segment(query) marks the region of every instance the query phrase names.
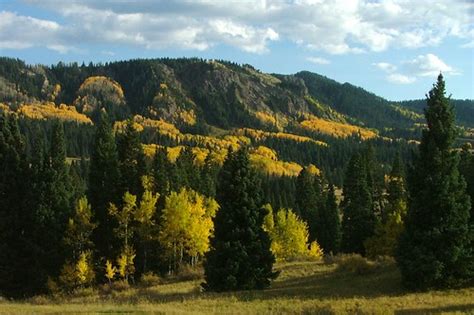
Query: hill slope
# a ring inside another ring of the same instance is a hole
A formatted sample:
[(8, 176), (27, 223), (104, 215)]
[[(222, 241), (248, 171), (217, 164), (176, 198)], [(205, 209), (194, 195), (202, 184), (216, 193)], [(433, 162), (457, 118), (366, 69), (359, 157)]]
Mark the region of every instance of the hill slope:
[[(22, 119), (46, 122), (54, 117), (81, 126), (81, 130), (89, 130), (101, 110), (106, 110), (118, 124), (131, 115), (142, 130), (142, 141), (149, 145), (165, 145), (176, 152), (180, 146), (191, 146), (199, 148), (201, 152), (222, 151), (228, 147), (249, 144), (256, 150), (260, 146), (274, 151), (274, 158), (262, 157), (255, 158), (269, 173), (288, 174), (282, 171), (290, 162), (297, 163), (289, 174), (294, 175), (301, 165), (316, 164), (335, 182), (341, 182), (344, 167), (352, 151), (361, 146), (361, 140), (369, 140), (379, 148), (378, 158), (384, 163), (390, 162), (395, 152), (400, 151), (408, 157), (409, 147), (408, 140), (417, 139), (423, 119), (420, 111), (423, 101), (394, 103), (347, 83), (342, 84), (315, 73), (301, 72), (294, 75), (266, 74), (249, 65), (240, 65), (226, 61), (194, 59), (162, 59), (136, 60), (84, 65), (59, 63), (53, 66), (29, 65), (20, 60), (0, 57), (0, 112), (14, 113)], [(68, 148), (69, 156), (88, 156), (90, 138), (74, 136)], [(464, 116), (458, 121), (468, 127), (474, 127), (474, 119), (467, 117), (474, 109), (472, 101), (454, 101)], [(70, 127), (73, 135), (82, 135), (84, 131), (74, 131), (78, 127)]]

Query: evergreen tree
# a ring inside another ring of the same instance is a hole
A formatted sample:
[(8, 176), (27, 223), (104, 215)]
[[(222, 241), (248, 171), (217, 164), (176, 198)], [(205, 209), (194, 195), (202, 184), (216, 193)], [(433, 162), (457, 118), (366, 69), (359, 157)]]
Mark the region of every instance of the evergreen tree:
[(219, 169), (218, 164), (213, 161), (211, 155), (211, 151), (206, 157), (204, 164), (202, 168), (200, 184), (200, 192), (209, 197), (215, 198), (216, 193), (216, 184), (217, 176)]
[(94, 210), (94, 220), (99, 225), (94, 231), (93, 238), (96, 248), (101, 256), (111, 259), (118, 254), (119, 246), (114, 235), (113, 231), (117, 224), (108, 214), (108, 207), (110, 202), (117, 204), (120, 200), (120, 197), (117, 185), (119, 180), (118, 157), (114, 134), (106, 113), (102, 111), (95, 133), (94, 145), (92, 149), (90, 167), (88, 191), (88, 195), (91, 205)]
[(118, 151), (118, 162), (120, 178), (118, 187), (118, 191), (121, 196), (128, 192), (134, 195), (143, 195), (142, 178), (146, 172), (146, 168), (143, 150), (140, 140), (140, 135), (133, 122), (131, 119), (127, 121), (124, 131), (119, 134), (117, 147)]
[(469, 143), (465, 143), (462, 148), (460, 166), (459, 164), (460, 173), (462, 174), (466, 181), (467, 186), (466, 189), (470, 197), (471, 201), (471, 206), (470, 217), (471, 223), (474, 227), (474, 155), (472, 151), (472, 145)]
[(173, 188), (177, 191), (184, 187), (190, 188), (196, 191), (200, 187), (199, 174), (199, 170), (194, 163), (195, 159), (195, 155), (193, 152), (191, 147), (187, 146), (181, 151), (175, 163), (177, 174), (176, 182)]
[(34, 247), (32, 241), (34, 236), (32, 232), (35, 227), (33, 214), (28, 207), (27, 199), (24, 194), (29, 192), (29, 186), (27, 162), (24, 150), (24, 140), (19, 133), (17, 122), (12, 116), (6, 117), (0, 115), (0, 295), (15, 297), (37, 293), (42, 287), (44, 278), (38, 277), (37, 265), (34, 256)]
[(405, 229), (401, 236), (397, 256), (404, 284), (411, 288), (424, 288), (454, 286), (460, 285), (472, 279), (474, 275), (474, 267), (472, 241), (473, 233), (469, 226), (470, 212), (470, 202), (469, 197), (466, 193), (466, 185), (464, 180), (458, 173), (458, 155), (452, 148), (457, 132), (454, 122), (454, 113), (448, 99), (445, 95), (445, 83), (441, 74), (427, 96), (427, 106), (425, 110), (425, 115), (428, 127), (423, 132), (418, 156), (410, 173), (409, 182), (410, 200)]
[(383, 209), (383, 216), (381, 222), (377, 222), (374, 236), (365, 241), (365, 247), (367, 252), (367, 256), (374, 258), (378, 256), (394, 256), (400, 234), (402, 233), (404, 226), (404, 222), (407, 210), (407, 199), (403, 174), (403, 167), (398, 153), (394, 160), (390, 174), (388, 177), (387, 190), (387, 198), (388, 202)]
[(399, 152), (397, 152), (393, 162), (391, 171), (389, 175), (387, 187), (387, 197), (388, 205), (384, 208), (382, 220), (385, 223), (387, 216), (394, 212), (393, 207), (397, 205), (400, 201), (406, 203), (407, 196), (406, 193), (406, 189), (404, 169)]
[(205, 289), (213, 291), (224, 291), (239, 290), (262, 289), (269, 286), (272, 279), (276, 278), (277, 274), (271, 270), (275, 259), (270, 250), (271, 241), (268, 234), (263, 229), (263, 222), (266, 214), (262, 205), (261, 188), (255, 172), (250, 166), (249, 153), (245, 147), (234, 153), (230, 149), (219, 175), (219, 182), (217, 194), (217, 200), (221, 208), (214, 219), (214, 235), (211, 239), (211, 249), (206, 255), (206, 259), (204, 263), (205, 275)]
[(160, 208), (162, 208), (164, 204), (164, 199), (170, 192), (170, 171), (172, 166), (167, 156), (166, 148), (158, 148), (155, 154), (152, 167), (152, 171), (153, 179), (154, 189), (160, 196), (160, 200), (163, 200)]
[(73, 196), (70, 178), (69, 177), (69, 169), (66, 163), (66, 146), (64, 136), (64, 129), (62, 123), (55, 121), (51, 134), (50, 149), (40, 172), (41, 178), (36, 179), (38, 180), (37, 192), (40, 197), (39, 202), (35, 207), (35, 236), (34, 243), (36, 247), (35, 259), (39, 265), (38, 273), (43, 277), (45, 286), (47, 278), (56, 278), (66, 258), (64, 250), (63, 238), (67, 225), (68, 219), (72, 213), (73, 203)]
[(295, 198), (296, 202), (297, 214), (308, 224), (309, 232), (309, 237), (310, 241), (314, 241), (316, 238), (317, 213), (318, 201), (315, 189), (315, 180), (314, 176), (308, 169), (308, 167), (304, 167), (299, 174), (297, 178), (296, 189), (296, 194)]
[(356, 253), (365, 254), (364, 241), (373, 235), (376, 219), (373, 211), (372, 196), (369, 186), (367, 182), (368, 178), (368, 174), (366, 162), (363, 156), (359, 153), (355, 153), (352, 157), (347, 169), (344, 183), (343, 192), (344, 198), (342, 204), (343, 213), (342, 228), (342, 241), (341, 248), (343, 252), (350, 253)]
[(326, 201), (325, 206), (321, 208), (320, 217), (319, 215), (320, 221), (318, 235), (318, 241), (323, 251), (327, 254), (331, 253), (335, 254), (339, 251), (341, 240), (341, 224), (339, 211), (334, 189), (334, 185), (330, 185), (326, 194)]

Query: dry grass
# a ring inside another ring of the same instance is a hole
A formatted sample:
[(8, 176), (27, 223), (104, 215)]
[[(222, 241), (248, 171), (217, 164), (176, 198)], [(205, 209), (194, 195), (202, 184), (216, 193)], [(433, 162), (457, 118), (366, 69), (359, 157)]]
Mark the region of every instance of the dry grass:
[(406, 292), (401, 288), (399, 272), (394, 265), (386, 264), (370, 273), (361, 275), (348, 271), (338, 271), (336, 265), (326, 265), (320, 262), (294, 262), (277, 264), (276, 269), (281, 270), (280, 276), (268, 290), (216, 294), (201, 292), (200, 287), (201, 280), (194, 280), (162, 284), (151, 287), (136, 287), (125, 291), (106, 293), (102, 291), (89, 289), (68, 297), (38, 297), (24, 301), (12, 302), (6, 301), (0, 302), (0, 313), (105, 313), (166, 313), (179, 314), (183, 313), (208, 314), (288, 313), (295, 314), (342, 314), (347, 313), (370, 314), (407, 314), (474, 313), (474, 288), (456, 290), (434, 291), (419, 293)]

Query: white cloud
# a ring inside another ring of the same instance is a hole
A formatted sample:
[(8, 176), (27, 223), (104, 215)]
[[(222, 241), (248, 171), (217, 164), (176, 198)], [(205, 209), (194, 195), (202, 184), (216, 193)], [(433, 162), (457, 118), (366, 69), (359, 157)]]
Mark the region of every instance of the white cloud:
[(235, 23), (229, 20), (223, 20), (219, 19), (208, 22), (211, 28), (224, 42), (230, 45), (239, 47), (245, 51), (255, 53), (263, 53), (268, 51), (267, 46), (267, 41), (275, 41), (279, 39), (279, 34), (275, 32), (272, 28), (258, 29), (244, 25)]
[(437, 75), (441, 72), (444, 74), (448, 74), (455, 75), (460, 73), (452, 67), (448, 65), (437, 56), (431, 53), (424, 55), (420, 55), (413, 59), (403, 62), (403, 66), (405, 67), (406, 71), (415, 75), (420, 76), (426, 76), (433, 77)]
[(310, 62), (315, 64), (326, 65), (332, 63), (327, 59), (319, 57), (309, 57), (305, 59)]
[(416, 78), (397, 73), (392, 73), (387, 76), (387, 80), (390, 82), (398, 84), (410, 84), (416, 81)]
[(60, 25), (56, 22), (18, 15), (15, 13), (4, 11), (0, 11), (0, 48), (7, 49), (23, 49), (38, 46), (50, 46), (59, 49), (57, 37), (59, 36), (61, 29)]
[(372, 65), (376, 66), (376, 67), (385, 72), (392, 72), (396, 70), (398, 68), (394, 65), (386, 62), (380, 62), (378, 63), (373, 63)]
[(448, 65), (436, 55), (430, 53), (425, 55), (420, 55), (412, 59), (403, 61), (397, 66), (390, 63), (384, 62), (373, 63), (372, 65), (376, 67), (385, 73), (386, 73), (386, 79), (390, 82), (400, 84), (409, 84), (415, 82), (417, 78), (428, 77), (436, 77), (441, 72), (445, 75), (458, 75), (460, 72)]
[(89, 46), (99, 43), (111, 43), (157, 49), (170, 48), (204, 50), (217, 45), (225, 44), (252, 53), (264, 53), (268, 51), (270, 42), (278, 40), (289, 40), (304, 48), (334, 54), (340, 54), (384, 51), (388, 49), (410, 49), (438, 45), (450, 36), (471, 42), (474, 37), (474, 23), (471, 15), (474, 10), (474, 2), (463, 0), (382, 0), (378, 1), (366, 0), (305, 0), (283, 1), (279, 0), (239, 1), (201, 0), (189, 1), (167, 0), (111, 1), (76, 0), (72, 1), (42, 0), (24, 0), (30, 4), (40, 6), (44, 9), (54, 11), (65, 17), (63, 24), (2, 11), (0, 19), (0, 45), (18, 49), (34, 46), (61, 45), (65, 47), (79, 42)]

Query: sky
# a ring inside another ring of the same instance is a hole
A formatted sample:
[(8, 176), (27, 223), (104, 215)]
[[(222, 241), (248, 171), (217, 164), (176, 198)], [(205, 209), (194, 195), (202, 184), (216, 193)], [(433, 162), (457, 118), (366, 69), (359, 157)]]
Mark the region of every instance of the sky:
[(180, 57), (199, 57), (209, 59), (222, 59), (244, 64), (250, 64), (264, 72), (290, 74), (305, 70), (321, 74), (340, 82), (349, 82), (390, 100), (423, 99), (441, 71), (446, 79), (447, 92), (457, 99), (474, 99), (474, 0), (280, 0), (182, 0), (0, 0), (0, 55), (22, 59), (28, 63), (50, 65), (59, 62), (103, 62), (141, 58)]

